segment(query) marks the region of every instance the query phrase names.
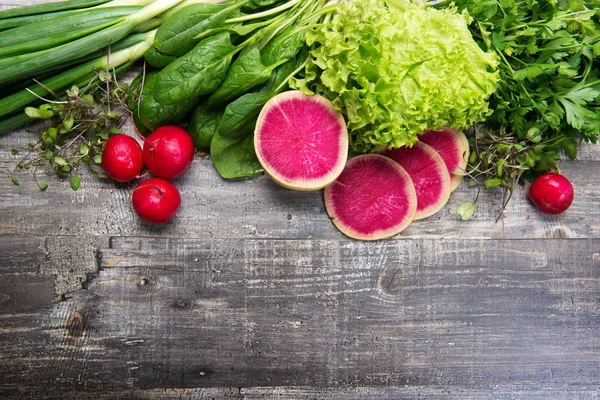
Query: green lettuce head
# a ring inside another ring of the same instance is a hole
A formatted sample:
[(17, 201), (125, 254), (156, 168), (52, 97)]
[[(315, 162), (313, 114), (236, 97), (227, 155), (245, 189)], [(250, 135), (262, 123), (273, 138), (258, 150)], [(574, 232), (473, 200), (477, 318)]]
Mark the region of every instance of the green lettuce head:
[(481, 122), (491, 113), (487, 100), (495, 89), (498, 76), (496, 69), (497, 61), (494, 54), (482, 51), (472, 38), (468, 29), (468, 15), (456, 13), (452, 10), (436, 10), (419, 4), (401, 0), (346, 0), (341, 3), (331, 21), (318, 30), (307, 33), (307, 41), (313, 48), (303, 78), (295, 80), (292, 85), (309, 93), (318, 93), (330, 99), (346, 117), (353, 149), (358, 152), (411, 145), (417, 140), (418, 135), (426, 129), (436, 130), (448, 125), (456, 129), (465, 129), (477, 122)]

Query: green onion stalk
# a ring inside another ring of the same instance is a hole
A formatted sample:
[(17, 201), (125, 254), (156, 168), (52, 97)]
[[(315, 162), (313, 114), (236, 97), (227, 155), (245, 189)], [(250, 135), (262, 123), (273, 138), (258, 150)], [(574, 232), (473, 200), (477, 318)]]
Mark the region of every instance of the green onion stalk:
[(142, 57), (144, 52), (152, 46), (156, 29), (164, 19), (185, 5), (213, 1), (211, 0), (67, 0), (57, 2), (16, 8), (0, 11), (0, 135), (24, 125), (31, 119), (22, 111), (26, 107), (37, 103), (48, 94), (63, 95), (68, 88), (101, 70), (117, 70), (126, 65), (131, 65)]

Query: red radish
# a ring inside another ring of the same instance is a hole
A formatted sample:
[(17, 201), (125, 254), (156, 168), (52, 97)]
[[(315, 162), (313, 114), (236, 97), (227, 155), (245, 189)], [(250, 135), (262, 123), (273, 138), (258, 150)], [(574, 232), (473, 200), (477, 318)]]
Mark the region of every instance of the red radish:
[(129, 182), (138, 176), (143, 167), (142, 149), (138, 142), (130, 136), (123, 134), (115, 134), (109, 138), (104, 147), (101, 162), (102, 167), (107, 175), (114, 180), (120, 182)]
[(160, 178), (150, 178), (140, 183), (133, 192), (132, 197), (132, 201), (133, 209), (140, 218), (150, 223), (157, 224), (162, 224), (171, 220), (175, 215), (180, 207), (181, 201), (180, 193), (175, 185), (168, 181)]
[(439, 153), (445, 163), (451, 177), (451, 191), (455, 190), (459, 185), (462, 179), (469, 157), (469, 143), (464, 133), (460, 131), (448, 128), (445, 128), (441, 131), (437, 131), (427, 130), (419, 136), (419, 140), (430, 146)]
[(340, 231), (352, 238), (366, 240), (376, 240), (392, 236), (401, 232), (412, 222), (417, 206), (416, 193), (410, 176), (400, 165), (389, 158), (375, 154), (367, 154), (355, 157), (349, 160), (341, 175), (330, 185), (326, 187), (324, 192), (326, 209), (333, 222)]
[(143, 154), (143, 159), (145, 164), (154, 176), (165, 178), (174, 178), (181, 175), (188, 169), (192, 162), (194, 157), (194, 144), (192, 139), (188, 132), (182, 128), (174, 125), (165, 125), (152, 132), (146, 139), (144, 143)]
[(552, 214), (558, 214), (562, 213), (568, 209), (572, 203), (574, 198), (574, 190), (570, 181), (562, 175), (557, 173), (549, 172), (541, 175), (534, 180), (529, 190), (529, 197), (534, 205), (543, 213)]
[(347, 160), (348, 140), (346, 125), (342, 115), (335, 109), (330, 101), (319, 95), (310, 96), (299, 91), (287, 91), (275, 96), (267, 102), (261, 111), (256, 124), (254, 140), (257, 157), (267, 174), (277, 183), (288, 188), (298, 190), (318, 190), (328, 185), (336, 179), (342, 171)]
[(425, 218), (434, 214), (442, 208), (447, 203), (451, 191), (450, 176), (443, 160), (439, 154), (431, 147), (421, 142), (417, 142), (411, 147), (405, 147), (388, 150), (383, 150), (380, 154), (390, 157), (401, 165), (409, 174), (415, 187), (417, 198), (417, 208), (415, 220)]

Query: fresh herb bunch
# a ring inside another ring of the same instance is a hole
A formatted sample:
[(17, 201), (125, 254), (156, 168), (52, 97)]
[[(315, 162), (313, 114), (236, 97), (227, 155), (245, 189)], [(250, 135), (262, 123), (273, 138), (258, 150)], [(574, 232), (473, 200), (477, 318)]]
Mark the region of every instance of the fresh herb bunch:
[[(61, 98), (55, 94), (55, 100), (43, 99), (44, 103), (37, 107), (26, 107), (25, 112), (29, 118), (45, 120), (49, 122), (41, 133), (37, 142), (29, 144), (29, 150), (20, 160), (10, 176), (15, 185), (20, 185), (15, 175), (16, 171), (22, 169), (32, 169), (34, 179), (40, 189), (45, 190), (48, 185), (38, 180), (37, 171), (41, 169), (48, 175), (57, 175), (62, 178), (70, 177), (71, 188), (76, 191), (80, 185), (79, 169), (80, 163), (87, 165), (91, 171), (101, 177), (106, 177), (100, 166), (103, 147), (111, 135), (121, 132), (121, 127), (131, 114), (124, 99), (140, 96), (131, 90), (128, 84), (117, 81), (115, 72), (99, 71), (85, 87), (81, 88), (75, 85), (66, 91), (66, 96)], [(14, 148), (12, 152), (15, 156), (20, 152)]]
[[(578, 143), (582, 141), (596, 143), (600, 129), (600, 32), (598, 2), (578, 0), (524, 0), (457, 0), (452, 3), (461, 11), (466, 9), (473, 19), (470, 25), (471, 33), (482, 49), (495, 52), (500, 60), (499, 67), (500, 77), (497, 90), (490, 99), (490, 108), (494, 111), (483, 126), (476, 127), (470, 137), (471, 155), (467, 173), (480, 188), (504, 187), (504, 208), (517, 182), (531, 179), (543, 172), (557, 168), (556, 163), (562, 153), (576, 159)], [(435, 6), (448, 6), (447, 1)], [(462, 218), (469, 217), (470, 207), (468, 211)]]
[[(598, 61), (600, 54), (600, 29), (598, 8), (580, 0), (571, 1), (459, 0), (455, 4), (461, 9), (466, 8), (472, 17), (471, 32), (482, 48), (496, 52), (500, 58), (500, 80), (496, 91), (490, 100), (491, 107), (494, 111), (486, 123), (489, 130), (486, 137), (472, 138), (476, 153), (483, 154), (480, 150), (498, 141), (506, 142), (507, 146), (536, 146), (537, 152), (528, 150), (510, 153), (513, 157), (498, 158), (518, 163), (524, 170), (521, 176), (530, 178), (537, 173), (550, 170), (563, 150), (571, 158), (576, 158), (578, 141), (596, 143), (600, 129), (600, 65)], [(488, 178), (498, 177), (504, 180), (501, 186), (510, 187), (506, 174), (489, 172), (484, 175)], [(471, 163), (472, 168), (484, 160), (478, 159)]]

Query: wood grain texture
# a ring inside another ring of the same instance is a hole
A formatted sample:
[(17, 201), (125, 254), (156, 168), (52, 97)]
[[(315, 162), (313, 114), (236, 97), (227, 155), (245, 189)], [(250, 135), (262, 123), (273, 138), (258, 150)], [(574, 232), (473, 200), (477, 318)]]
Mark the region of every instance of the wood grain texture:
[[(167, 388), (294, 386), (307, 387), (419, 387), (476, 390), (491, 394), (495, 387), (516, 385), (533, 390), (540, 398), (546, 389), (591, 395), (599, 389), (600, 375), (600, 254), (600, 239), (492, 240), (455, 240), (414, 239), (365, 243), (343, 240), (202, 239), (114, 238), (99, 254), (99, 273), (89, 279), (86, 290), (75, 292), (62, 301), (36, 311), (40, 326), (9, 330), (0, 343), (13, 343), (1, 352), (0, 369), (7, 382), (16, 382), (20, 391), (63, 390), (115, 390)], [(14, 316), (13, 325), (25, 324), (32, 318)], [(14, 395), (18, 389), (4, 386), (6, 395)], [(387, 391), (380, 389), (373, 391), (384, 399)], [(25, 371), (36, 379), (22, 379)], [(33, 358), (39, 362), (32, 364), (23, 361)]]
[[(321, 192), (295, 192), (279, 187), (264, 176), (254, 179), (238, 181), (226, 181), (219, 177), (209, 158), (198, 156), (188, 173), (175, 181), (182, 194), (182, 207), (174, 221), (162, 227), (150, 226), (137, 219), (130, 207), (130, 196), (135, 184), (119, 185), (99, 180), (85, 171), (81, 171), (83, 183), (78, 192), (71, 192), (68, 184), (53, 177), (44, 178), (51, 186), (44, 192), (39, 192), (28, 171), (17, 174), (22, 185), (14, 186), (8, 178), (0, 180), (0, 222), (3, 234), (22, 235), (39, 235), (55, 238), (49, 245), (49, 256), (58, 261), (53, 266), (57, 281), (57, 293), (76, 290), (87, 273), (95, 271), (94, 255), (99, 247), (106, 247), (110, 236), (133, 236), (215, 238), (283, 238), (344, 239), (343, 235), (333, 226), (326, 213)], [(449, 202), (437, 215), (414, 223), (396, 238), (554, 238), (558, 237), (591, 238), (600, 236), (600, 203), (599, 188), (589, 176), (600, 175), (600, 162), (593, 160), (565, 162), (561, 164), (564, 172), (574, 183), (576, 190), (575, 202), (568, 212), (560, 216), (547, 216), (536, 211), (526, 198), (526, 188), (518, 188), (504, 214), (504, 218), (496, 224), (496, 218), (501, 207), (502, 197), (499, 191), (487, 191), (480, 200), (477, 213), (471, 221), (464, 222), (454, 213), (458, 205), (475, 197), (475, 191), (463, 184), (453, 193)], [(16, 161), (9, 151), (14, 144), (9, 136), (8, 140), (0, 142), (0, 175), (7, 176)]]
[[(435, 216), (416, 222), (393, 239), (370, 243), (351, 241), (338, 232), (326, 215), (321, 192), (294, 192), (277, 186), (266, 177), (228, 182), (219, 177), (207, 155), (198, 155), (189, 171), (174, 181), (182, 193), (183, 206), (173, 222), (157, 228), (138, 221), (129, 205), (134, 184), (117, 184), (100, 180), (81, 169), (82, 185), (77, 193), (70, 190), (68, 182), (42, 173), (39, 179), (50, 186), (40, 193), (29, 171), (17, 171), (18, 187), (8, 178), (17, 161), (10, 149), (24, 149), (37, 138), (38, 124), (31, 131), (21, 130), (0, 137), (0, 398), (119, 399), (500, 399), (600, 399), (600, 191), (595, 178), (600, 175), (600, 146), (581, 144), (578, 160), (561, 160), (560, 167), (576, 188), (575, 202), (568, 212), (559, 216), (542, 215), (526, 200), (527, 186), (518, 188), (497, 224), (503, 194), (493, 189), (483, 194), (473, 220), (461, 222), (454, 210), (463, 202), (473, 200), (476, 193), (464, 183), (453, 193), (448, 205)], [(52, 0), (0, 0), (0, 8), (47, 2)], [(131, 125), (125, 125), (125, 132), (134, 135)]]

